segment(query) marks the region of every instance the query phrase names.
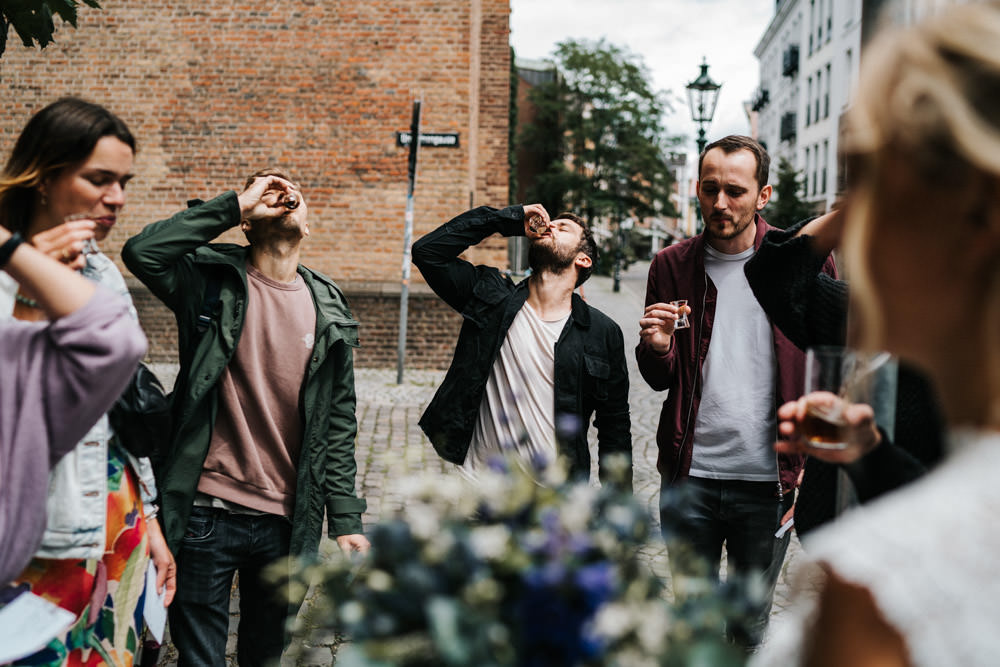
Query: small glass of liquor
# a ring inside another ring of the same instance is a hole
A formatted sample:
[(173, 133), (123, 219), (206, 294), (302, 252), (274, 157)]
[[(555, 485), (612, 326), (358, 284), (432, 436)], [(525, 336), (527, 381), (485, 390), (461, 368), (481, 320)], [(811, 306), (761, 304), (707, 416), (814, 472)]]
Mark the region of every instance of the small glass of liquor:
[(837, 346), (818, 346), (807, 349), (805, 364), (805, 376), (806, 414), (799, 428), (809, 445), (818, 449), (846, 449), (849, 444), (847, 440), (847, 422), (843, 415), (850, 404), (864, 403), (874, 407), (885, 403), (894, 404), (895, 384), (888, 378), (894, 378), (893, 370), (894, 366), (888, 363), (892, 358), (886, 353), (869, 354)]
[(548, 223), (543, 216), (537, 213), (531, 213), (527, 219), (527, 225), (529, 230), (536, 235), (542, 235), (547, 231), (549, 226)]
[(678, 319), (675, 321), (674, 330), (689, 328), (690, 327), (690, 323), (688, 319), (688, 315), (687, 300), (675, 300), (669, 302), (670, 304), (678, 307)]
[[(92, 237), (84, 240), (80, 253), (86, 256), (97, 255), (100, 251), (95, 239)], [(67, 215), (62, 222), (68, 222), (76, 220), (80, 220), (93, 219), (99, 216), (92, 212), (85, 212)]]

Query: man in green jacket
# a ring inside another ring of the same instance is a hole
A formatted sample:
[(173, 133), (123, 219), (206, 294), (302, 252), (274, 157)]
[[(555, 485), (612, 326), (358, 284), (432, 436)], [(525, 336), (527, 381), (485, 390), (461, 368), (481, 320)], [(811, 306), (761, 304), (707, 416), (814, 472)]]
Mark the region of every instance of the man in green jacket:
[[(360, 531), (365, 502), (356, 497), (354, 448), (356, 432), (353, 350), (358, 344), (357, 326), (338, 287), (328, 278), (299, 264), (300, 245), (308, 234), (307, 209), (298, 185), (273, 168), (251, 175), (242, 194), (230, 192), (151, 225), (127, 242), (121, 256), (130, 270), (174, 312), (178, 325), (180, 371), (175, 385), (172, 445), (159, 468), (158, 480), (165, 536), (178, 561), (178, 590), (170, 611), (171, 636), (179, 652), (178, 665), (225, 664), (230, 592), (234, 573), (239, 572), (241, 614), (237, 650), (240, 665), (263, 665), (280, 656), (285, 643), (284, 624), (289, 609), (261, 577), (262, 568), (289, 555), (310, 557), (317, 553), (325, 510), (330, 534), (344, 551), (364, 551), (370, 546)], [(246, 235), (249, 246), (209, 242), (237, 224)]]

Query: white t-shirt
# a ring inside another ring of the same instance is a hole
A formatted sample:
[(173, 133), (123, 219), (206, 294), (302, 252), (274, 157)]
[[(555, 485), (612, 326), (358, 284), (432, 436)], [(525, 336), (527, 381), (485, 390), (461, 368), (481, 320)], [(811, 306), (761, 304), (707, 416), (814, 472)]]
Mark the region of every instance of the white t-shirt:
[(529, 304), (525, 303), (511, 324), (489, 376), (465, 462), (459, 468), (469, 478), (475, 480), (477, 471), (488, 465), (490, 459), (504, 451), (514, 451), (526, 470), (532, 470), (532, 462), (553, 463), (558, 453), (555, 434), (554, 375), (554, 351), (555, 345), (569, 317), (569, 313), (555, 321), (543, 321)]
[(769, 320), (753, 294), (744, 273), (744, 265), (754, 253), (753, 248), (735, 255), (724, 254), (706, 245), (705, 265), (707, 273), (717, 288), (717, 299), (710, 344), (702, 370), (703, 389), (695, 425), (694, 444), (690, 476), (725, 480), (774, 481), (778, 479), (776, 456), (772, 448), (776, 437), (775, 398), (776, 371), (773, 332)]

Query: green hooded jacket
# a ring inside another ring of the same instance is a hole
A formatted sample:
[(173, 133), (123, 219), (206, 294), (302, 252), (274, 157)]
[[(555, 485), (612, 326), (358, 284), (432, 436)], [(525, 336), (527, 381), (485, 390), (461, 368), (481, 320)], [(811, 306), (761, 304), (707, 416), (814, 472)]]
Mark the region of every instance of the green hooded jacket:
[[(238, 346), (246, 312), (248, 246), (209, 243), (218, 235), (240, 223), (241, 215), (236, 193), (229, 192), (149, 226), (126, 242), (121, 255), (125, 265), (176, 315), (180, 369), (173, 391), (173, 426), (170, 449), (158, 470), (157, 480), (165, 535), (170, 548), (176, 552), (186, 528), (218, 410), (217, 382)], [(311, 292), (316, 308), (315, 345), (299, 397), (304, 433), (298, 469), (290, 548), (293, 555), (315, 556), (322, 534), (324, 510), (328, 516), (330, 537), (362, 532), (361, 514), (366, 508), (365, 500), (355, 497), (356, 403), (353, 368), (353, 348), (358, 346), (358, 327), (339, 288), (328, 277), (300, 265), (297, 269)], [(220, 287), (217, 311), (203, 332), (197, 330), (208, 285), (214, 280)]]

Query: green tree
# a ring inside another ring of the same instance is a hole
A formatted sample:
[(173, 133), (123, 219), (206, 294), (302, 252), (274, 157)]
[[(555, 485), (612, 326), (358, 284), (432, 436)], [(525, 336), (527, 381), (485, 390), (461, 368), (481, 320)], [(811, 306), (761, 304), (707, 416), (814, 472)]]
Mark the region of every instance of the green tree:
[(544, 156), (547, 167), (530, 190), (533, 198), (552, 210), (573, 209), (590, 221), (601, 219), (616, 221), (623, 217), (676, 216), (670, 197), (673, 180), (668, 161), (668, 150), (679, 141), (668, 135), (663, 124), (663, 114), (667, 107), (663, 93), (652, 90), (649, 74), (640, 57), (604, 41), (593, 42), (570, 40), (558, 44), (555, 55), (560, 74), (554, 83), (537, 86), (532, 92), (531, 99), (537, 110), (535, 122), (525, 128), (518, 140)]
[[(53, 18), (57, 16), (76, 29), (78, 0), (0, 0), (0, 58), (5, 53), (9, 26), (12, 26), (25, 47), (31, 47), (37, 42), (39, 48), (43, 48), (52, 42), (55, 29)], [(100, 8), (99, 0), (82, 0), (83, 4), (95, 8)]]
[(767, 207), (764, 216), (771, 225), (782, 229), (786, 229), (800, 221), (816, 214), (815, 206), (800, 198), (800, 193), (805, 193), (804, 178), (801, 172), (797, 171), (787, 159), (781, 158), (778, 163), (777, 180), (774, 186), (774, 194)]

